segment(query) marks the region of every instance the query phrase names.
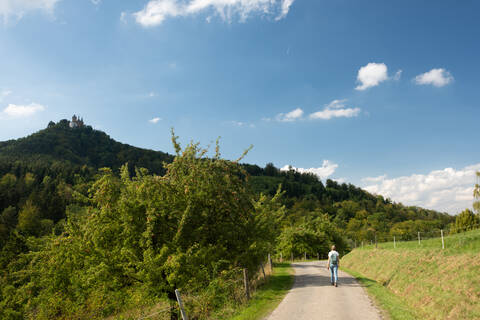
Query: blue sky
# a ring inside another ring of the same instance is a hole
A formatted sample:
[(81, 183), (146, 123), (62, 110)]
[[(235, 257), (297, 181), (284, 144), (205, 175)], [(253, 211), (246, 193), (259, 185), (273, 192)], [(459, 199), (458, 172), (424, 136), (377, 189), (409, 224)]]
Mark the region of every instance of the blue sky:
[(194, 140), (207, 145), (220, 136), (224, 158), (235, 159), (250, 143), (255, 146), (244, 161), (263, 166), (270, 161), (280, 168), (288, 165), (317, 173), (322, 179), (331, 178), (352, 183), (402, 202), (455, 213), (471, 205), (475, 170), (480, 170), (478, 139), (480, 68), (478, 59), (480, 48), (480, 2), (471, 0), (460, 1), (232, 0), (152, 0), (117, 1), (108, 0), (2, 0), (0, 10), (0, 141), (21, 137), (46, 127), (47, 123), (80, 114), (88, 124), (107, 133), (116, 140), (136, 146), (172, 152), (169, 130), (173, 126), (184, 143)]

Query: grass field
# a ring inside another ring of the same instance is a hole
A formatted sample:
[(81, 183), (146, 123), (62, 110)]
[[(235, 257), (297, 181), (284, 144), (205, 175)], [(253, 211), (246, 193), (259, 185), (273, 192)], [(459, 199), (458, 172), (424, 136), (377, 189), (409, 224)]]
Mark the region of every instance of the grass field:
[(415, 241), (395, 243), (397, 248), (393, 248), (393, 242), (379, 244), (376, 250), (373, 245), (356, 249), (342, 258), (342, 265), (367, 286), (367, 290), (390, 315), (392, 319), (410, 319), (414, 318), (423, 319), (480, 319), (480, 230), (477, 230), (445, 237), (445, 243), (446, 249), (442, 250), (441, 239), (432, 239), (421, 241), (420, 245)]
[(254, 320), (261, 319), (274, 310), (282, 300), (293, 284), (293, 269), (291, 268), (290, 263), (277, 263), (274, 267), (273, 275), (270, 276), (268, 283), (257, 289), (246, 307), (238, 311), (235, 316), (228, 319), (230, 320)]

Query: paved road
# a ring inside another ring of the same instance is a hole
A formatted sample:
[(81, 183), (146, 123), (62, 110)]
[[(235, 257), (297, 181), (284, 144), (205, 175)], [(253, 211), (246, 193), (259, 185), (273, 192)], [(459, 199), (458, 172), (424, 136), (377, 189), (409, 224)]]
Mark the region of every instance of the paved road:
[(326, 267), (326, 261), (317, 261), (292, 264), (295, 271), (295, 282), (291, 290), (280, 304), (266, 320), (317, 320), (315, 319), (328, 320), (332, 319), (339, 320), (370, 320), (381, 319), (380, 313), (374, 306), (362, 287), (356, 281), (356, 280), (345, 272), (339, 271), (339, 276), (338, 287), (331, 286), (330, 281), (330, 274)]

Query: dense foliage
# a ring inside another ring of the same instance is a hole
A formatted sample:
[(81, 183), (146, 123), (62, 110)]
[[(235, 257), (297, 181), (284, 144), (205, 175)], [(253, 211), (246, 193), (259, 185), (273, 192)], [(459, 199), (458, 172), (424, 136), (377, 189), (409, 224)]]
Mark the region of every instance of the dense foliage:
[(455, 220), (449, 215), (416, 207), (407, 207), (367, 192), (352, 185), (328, 180), (324, 184), (316, 175), (280, 170), (268, 163), (265, 168), (223, 160), (219, 157), (218, 144), (215, 157), (206, 157), (207, 152), (194, 143), (182, 151), (173, 135), (176, 157), (160, 152), (136, 148), (116, 142), (103, 133), (89, 127), (69, 128), (67, 120), (62, 121), (26, 138), (0, 143), (0, 319), (101, 318), (134, 305), (136, 300), (155, 301), (159, 299), (174, 299), (173, 289), (180, 288), (203, 296), (200, 314), (204, 317), (231, 297), (234, 291), (232, 287), (244, 267), (256, 271), (269, 252), (285, 258), (325, 255), (330, 245), (335, 243), (340, 253), (347, 252), (358, 242), (395, 236), (408, 240), (419, 231), (443, 228)]

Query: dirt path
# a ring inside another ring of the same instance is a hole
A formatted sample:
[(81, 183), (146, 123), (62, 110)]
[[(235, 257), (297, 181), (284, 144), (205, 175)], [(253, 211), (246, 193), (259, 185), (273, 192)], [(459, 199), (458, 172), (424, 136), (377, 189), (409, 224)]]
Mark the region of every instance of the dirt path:
[(291, 264), (295, 271), (295, 282), (291, 290), (277, 308), (265, 319), (270, 320), (312, 320), (316, 319), (367, 320), (381, 319), (380, 313), (374, 306), (362, 287), (358, 284), (356, 280), (345, 272), (339, 271), (339, 276), (338, 287), (335, 287), (330, 284), (330, 274), (326, 267), (326, 261), (297, 263)]

